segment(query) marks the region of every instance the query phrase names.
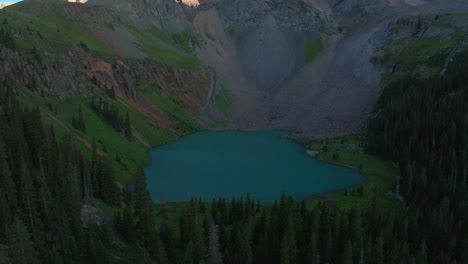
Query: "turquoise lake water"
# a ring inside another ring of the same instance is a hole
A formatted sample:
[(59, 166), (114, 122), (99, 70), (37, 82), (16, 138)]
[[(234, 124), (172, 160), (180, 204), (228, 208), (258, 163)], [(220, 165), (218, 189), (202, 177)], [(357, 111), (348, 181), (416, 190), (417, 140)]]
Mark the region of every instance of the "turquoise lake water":
[(362, 184), (365, 180), (364, 176), (353, 170), (321, 162), (305, 153), (305, 147), (291, 140), (280, 138), (289, 132), (274, 130), (266, 130), (253, 132), (234, 131), (216, 132), (201, 132), (188, 136), (166, 145), (150, 150), (151, 163), (145, 168), (148, 187), (154, 201), (159, 202), (163, 196), (165, 201), (173, 202), (178, 201), (189, 201), (191, 197), (200, 197), (205, 201), (210, 202), (214, 198), (224, 197), (229, 200), (234, 196), (238, 197), (250, 193), (253, 199), (258, 199), (263, 203), (270, 203), (279, 199), (283, 192), (299, 200), (312, 196)]

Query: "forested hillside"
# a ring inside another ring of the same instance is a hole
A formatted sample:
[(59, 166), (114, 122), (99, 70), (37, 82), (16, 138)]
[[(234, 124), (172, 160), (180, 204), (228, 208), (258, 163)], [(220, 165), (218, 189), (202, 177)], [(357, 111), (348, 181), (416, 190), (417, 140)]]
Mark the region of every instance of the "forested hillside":
[(422, 80), (409, 76), (389, 85), (385, 90), (376, 106), (374, 117), (368, 125), (367, 151), (398, 163), (400, 168), (400, 177), (394, 190), (403, 195), (408, 206), (408, 217), (413, 226), (411, 230), (413, 242), (425, 241), (430, 262), (445, 263), (458, 255), (459, 264), (467, 260), (468, 244), (468, 209), (467, 205), (468, 195), (467, 183), (468, 167), (468, 79), (466, 73), (466, 61), (468, 55), (466, 52), (459, 55), (443, 76), (435, 76)]
[(11, 263), (59, 263), (75, 261), (91, 261), (94, 255), (102, 253), (101, 235), (92, 227), (83, 222), (82, 215), (83, 204), (90, 204), (92, 197), (99, 198), (111, 205), (120, 205), (121, 192), (117, 185), (113, 170), (107, 159), (98, 155), (95, 146), (91, 155), (83, 154), (75, 137), (66, 134), (61, 138), (57, 138), (54, 126), (44, 126), (39, 109), (31, 109), (18, 100), (17, 91), (8, 79), (4, 78), (0, 85), (0, 245), (0, 260), (4, 262), (7, 251)]

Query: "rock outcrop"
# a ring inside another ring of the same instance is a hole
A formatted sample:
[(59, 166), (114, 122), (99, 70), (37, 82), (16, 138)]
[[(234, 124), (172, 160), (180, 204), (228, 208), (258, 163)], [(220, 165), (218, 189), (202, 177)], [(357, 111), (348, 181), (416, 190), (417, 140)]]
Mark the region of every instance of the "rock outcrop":
[(14, 2), (3, 2), (5, 3), (0, 3), (0, 9), (2, 9), (8, 6), (15, 4)]
[(353, 12), (358, 14), (361, 16), (365, 16), (381, 10), (387, 6), (388, 2), (385, 0), (343, 0), (341, 1), (332, 1), (333, 10), (336, 12), (350, 13)]
[(293, 30), (298, 32), (311, 33), (318, 30), (329, 33), (335, 32), (336, 27), (333, 22), (328, 16), (311, 6), (306, 4), (300, 0), (293, 1), (281, 0), (270, 1), (260, 0), (239, 0), (235, 1), (227, 0), (220, 0), (217, 5), (217, 9), (226, 26), (235, 28), (241, 32), (247, 28), (254, 28), (262, 24), (267, 15), (272, 15), (281, 27), (285, 30)]

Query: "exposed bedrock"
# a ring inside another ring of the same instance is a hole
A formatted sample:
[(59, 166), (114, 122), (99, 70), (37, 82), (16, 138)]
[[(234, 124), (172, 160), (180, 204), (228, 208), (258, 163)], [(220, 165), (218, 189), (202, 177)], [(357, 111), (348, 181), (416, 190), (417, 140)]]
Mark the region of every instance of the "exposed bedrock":
[(273, 16), (267, 15), (262, 24), (250, 33), (244, 35), (239, 44), (238, 52), (240, 64), (248, 79), (255, 83), (260, 90), (265, 91), (270, 91), (276, 88), (280, 85), (295, 72), (299, 63), (297, 48), (294, 42), (286, 34), (282, 32)]
[(279, 0), (270, 1), (260, 0), (244, 0), (232, 1), (223, 0), (218, 2), (216, 9), (235, 46), (238, 60), (241, 67), (248, 79), (263, 91), (274, 91), (295, 73), (304, 63), (304, 48), (307, 41), (316, 38), (321, 31), (331, 34), (337, 33), (337, 27), (332, 19), (322, 12), (300, 0), (289, 1)]

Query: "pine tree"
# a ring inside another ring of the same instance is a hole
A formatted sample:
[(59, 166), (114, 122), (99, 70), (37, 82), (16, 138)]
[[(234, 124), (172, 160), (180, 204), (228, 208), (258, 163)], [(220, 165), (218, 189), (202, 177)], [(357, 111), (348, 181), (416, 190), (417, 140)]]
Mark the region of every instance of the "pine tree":
[(124, 125), (124, 131), (125, 137), (130, 138), (131, 138), (132, 134), (132, 130), (131, 125), (129, 113), (127, 111)]
[(211, 223), (210, 230), (209, 229), (208, 250), (207, 259), (206, 264), (222, 264), (223, 262), (223, 257), (221, 252), (220, 251), (219, 240), (217, 232), (218, 231), (216, 225), (213, 223)]
[(318, 237), (317, 232), (313, 231), (312, 232), (310, 236), (309, 244), (307, 247), (306, 263), (315, 263), (317, 258), (320, 259), (320, 251), (318, 243)]
[(10, 248), (9, 251), (9, 255), (12, 263), (27, 264), (32, 264), (39, 263), (38, 254), (35, 249), (32, 242), (30, 233), (19, 217), (15, 214), (14, 220), (11, 226), (7, 230), (7, 241)]
[(86, 133), (86, 128), (84, 119), (81, 105), (79, 105), (78, 113), (78, 117), (77, 124), (78, 128), (81, 132)]
[(384, 248), (384, 238), (382, 232), (377, 239), (375, 245), (373, 255), (373, 263), (377, 264), (381, 264), (385, 263)]
[[(238, 224), (233, 228), (231, 239), (231, 241), (235, 241), (229, 251), (229, 254), (231, 258), (231, 262), (235, 263), (252, 264), (253, 262), (252, 248), (251, 248), (249, 236), (247, 226), (242, 225)], [(228, 261), (225, 262), (228, 263)]]
[(109, 204), (114, 205), (119, 205), (120, 201), (120, 191), (117, 185), (113, 170), (111, 166), (106, 159), (98, 158), (97, 167), (97, 185), (95, 188), (97, 192), (102, 199)]
[(24, 161), (21, 166), (20, 183), (20, 207), (23, 209), (21, 213), (21, 217), (26, 221), (25, 223), (31, 231), (33, 241), (36, 245), (37, 248), (41, 248), (44, 240), (44, 233), (43, 224), (40, 218), (40, 216), (37, 210), (37, 197), (33, 185), (32, 176), (29, 169)]
[(158, 241), (160, 237), (156, 235), (155, 217), (155, 213), (152, 199), (147, 189), (146, 182), (146, 178), (143, 171), (139, 170), (135, 178), (134, 185), (135, 211), (135, 215), (137, 220), (136, 225), (136, 232), (138, 236), (144, 243), (150, 254), (157, 253), (151, 250), (154, 246), (155, 238), (156, 236)]
[(153, 255), (156, 261), (156, 263), (161, 264), (168, 264), (169, 262), (167, 258), (166, 250), (159, 237), (156, 232), (153, 232), (150, 236), (150, 241), (152, 241), (151, 246), (151, 252), (153, 252)]
[(9, 225), (12, 220), (11, 210), (17, 208), (17, 204), (16, 191), (15, 185), (11, 177), (9, 166), (6, 160), (6, 156), (3, 141), (0, 135), (0, 199), (0, 208), (1, 212), (0, 217), (0, 240), (5, 237), (5, 228)]
[(350, 240), (349, 239), (346, 243), (345, 248), (343, 253), (342, 262), (344, 264), (353, 264), (353, 249), (352, 244)]
[(295, 236), (293, 223), (291, 217), (290, 217), (288, 221), (288, 222), (282, 242), (281, 250), (280, 255), (280, 263), (283, 264), (293, 264), (298, 262), (297, 251)]
[(87, 241), (86, 245), (88, 246), (88, 251), (86, 255), (87, 261), (89, 263), (101, 263), (105, 264), (107, 263), (111, 263), (110, 252), (106, 247), (105, 242), (103, 238), (103, 232), (96, 227), (91, 227), (88, 234)]
[(424, 239), (421, 243), (418, 254), (417, 253), (416, 260), (416, 264), (426, 264), (430, 262), (428, 262), (427, 251), (427, 246), (425, 241)]
[(186, 259), (189, 255), (194, 262), (192, 263), (199, 263), (205, 260), (207, 249), (206, 251), (205, 238), (204, 231), (202, 222), (198, 214), (199, 210), (199, 205), (198, 201), (196, 201), (191, 203), (189, 210), (189, 216), (190, 224), (189, 231), (190, 229), (189, 238), (190, 242), (186, 249), (191, 253), (188, 255), (186, 255)]
[(254, 249), (253, 263), (271, 263), (270, 256), (270, 250), (268, 237), (266, 232), (264, 232), (259, 238), (256, 243)]
[(169, 213), (165, 203), (163, 203), (162, 206), (162, 222), (160, 226), (159, 232), (161, 241), (164, 246), (166, 250), (167, 256), (168, 261), (172, 262), (176, 262), (175, 244), (175, 240), (173, 230), (171, 224)]
[(128, 204), (124, 207), (122, 220), (121, 231), (121, 232), (125, 239), (129, 242), (133, 242), (135, 239), (135, 227), (133, 209), (132, 205), (127, 203)]

